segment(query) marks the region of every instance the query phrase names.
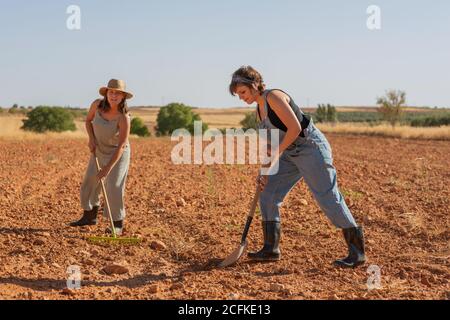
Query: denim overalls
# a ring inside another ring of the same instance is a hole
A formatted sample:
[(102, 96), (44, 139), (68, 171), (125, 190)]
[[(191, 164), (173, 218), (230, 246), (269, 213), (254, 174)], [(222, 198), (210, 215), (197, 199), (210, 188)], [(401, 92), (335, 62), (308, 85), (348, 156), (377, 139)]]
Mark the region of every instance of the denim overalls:
[[(336, 227), (343, 229), (356, 227), (357, 225), (345, 202), (345, 201), (338, 188), (336, 171), (333, 165), (332, 153), (330, 145), (326, 138), (320, 130), (316, 128), (311, 119), (309, 126), (303, 131), (305, 137), (298, 137), (294, 143), (282, 154), (279, 160), (279, 168), (277, 173), (273, 175), (269, 175), (267, 183), (260, 197), (260, 208), (263, 221), (280, 221), (280, 215), (279, 210), (285, 197), (302, 177), (308, 186), (323, 212)], [(271, 123), (269, 117), (267, 116), (259, 124), (259, 129), (275, 130), (279, 130), (280, 142), (284, 138), (285, 132), (280, 130)], [(268, 115), (267, 95), (270, 91), (268, 90), (264, 92), (264, 106), (265, 114)]]

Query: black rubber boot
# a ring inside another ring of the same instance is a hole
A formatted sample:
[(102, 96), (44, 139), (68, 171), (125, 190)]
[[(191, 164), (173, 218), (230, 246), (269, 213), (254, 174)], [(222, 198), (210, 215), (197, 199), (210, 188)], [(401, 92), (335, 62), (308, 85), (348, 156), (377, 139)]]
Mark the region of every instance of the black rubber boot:
[(92, 210), (88, 211), (84, 211), (84, 213), (81, 219), (75, 222), (70, 223), (70, 226), (75, 227), (80, 227), (85, 226), (96, 225), (97, 223), (97, 218), (99, 207), (95, 205)]
[(354, 228), (343, 229), (344, 238), (347, 244), (349, 253), (347, 257), (343, 259), (336, 260), (334, 264), (341, 267), (350, 268), (355, 268), (360, 265), (364, 264), (366, 260), (365, 253), (365, 249), (363, 229), (362, 227), (356, 227)]
[(262, 224), (263, 228), (264, 242), (264, 247), (259, 252), (253, 253), (249, 253), (248, 256), (251, 260), (258, 261), (277, 261), (281, 259), (281, 253), (279, 247), (280, 237), (281, 233), (281, 229), (280, 222), (276, 222), (270, 221), (264, 222), (263, 220)]

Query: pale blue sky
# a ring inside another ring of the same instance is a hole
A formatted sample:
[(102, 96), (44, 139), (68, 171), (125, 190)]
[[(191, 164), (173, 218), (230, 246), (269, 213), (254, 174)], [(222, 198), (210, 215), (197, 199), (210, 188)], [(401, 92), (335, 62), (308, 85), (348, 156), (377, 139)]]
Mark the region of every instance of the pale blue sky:
[[(289, 92), (300, 105), (323, 103), (342, 105), (374, 105), (377, 97), (390, 88), (406, 90), (409, 105), (450, 106), (450, 2), (446, 0), (421, 1), (417, 0), (318, 0), (314, 1), (286, 0), (229, 0), (225, 1), (187, 0), (167, 0), (163, 1), (143, 0), (118, 1), (94, 0), (39, 0), (0, 0), (0, 106), (9, 107), (14, 103), (25, 106), (42, 104), (55, 105), (88, 106), (98, 95), (98, 88), (112, 78), (124, 78), (136, 96), (130, 105), (158, 105), (175, 101), (202, 107), (225, 107), (242, 105), (239, 100), (230, 96), (227, 89), (232, 72), (241, 65), (251, 64), (262, 72), (269, 87), (282, 88)], [(373, 3), (381, 8), (382, 27), (381, 31), (369, 31), (366, 26), (366, 8)], [(66, 9), (71, 3), (81, 7), (81, 31), (71, 31), (66, 28)]]

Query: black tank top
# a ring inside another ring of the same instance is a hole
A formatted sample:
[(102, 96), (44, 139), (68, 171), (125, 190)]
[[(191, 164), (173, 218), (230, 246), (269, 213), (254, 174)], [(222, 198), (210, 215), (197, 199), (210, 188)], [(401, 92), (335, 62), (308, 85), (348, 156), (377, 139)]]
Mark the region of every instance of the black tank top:
[[(277, 128), (283, 131), (283, 132), (287, 132), (287, 128), (285, 125), (277, 115), (272, 109), (269, 104), (267, 100), (267, 95), (271, 92), (275, 90), (281, 91), (287, 95), (290, 99), (289, 104), (294, 112), (302, 128), (302, 132), (300, 134), (301, 137), (304, 137), (304, 130), (309, 126), (310, 120), (307, 115), (305, 115), (290, 96), (290, 95), (282, 90), (278, 89), (270, 89), (266, 94), (266, 101), (268, 109), (267, 111), (270, 122)], [(258, 107), (258, 113), (259, 119), (262, 119)]]

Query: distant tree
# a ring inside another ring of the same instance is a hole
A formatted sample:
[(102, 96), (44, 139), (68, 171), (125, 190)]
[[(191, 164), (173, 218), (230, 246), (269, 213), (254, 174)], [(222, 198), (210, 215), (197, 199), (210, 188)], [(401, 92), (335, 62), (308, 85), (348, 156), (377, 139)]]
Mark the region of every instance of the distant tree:
[[(194, 134), (195, 126), (195, 122), (201, 122), (202, 120), (199, 114), (193, 112), (192, 121), (187, 127), (187, 130), (192, 134)], [(202, 129), (201, 127), (202, 133), (208, 130), (208, 126), (207, 123), (203, 123), (202, 121)], [(198, 107), (197, 107), (193, 109), (198, 109)]]
[(75, 131), (76, 127), (73, 120), (73, 116), (70, 111), (60, 107), (55, 107), (39, 106), (27, 114), (27, 119), (23, 120), (23, 124), (22, 129), (26, 131), (31, 131), (35, 132), (42, 133), (49, 131), (57, 132), (70, 131)]
[(403, 108), (406, 104), (406, 92), (402, 91), (391, 90), (386, 92), (386, 95), (377, 99), (377, 103), (379, 106), (378, 111), (383, 115), (383, 119), (391, 124), (392, 127), (395, 127), (400, 120), (403, 110)]
[(325, 105), (326, 104), (319, 104), (315, 115), (316, 122), (320, 123), (323, 122), (333, 123), (337, 122), (337, 111), (335, 107), (329, 104)]
[(250, 112), (246, 114), (245, 117), (240, 123), (242, 126), (243, 130), (254, 129), (256, 130), (257, 128), (257, 120), (256, 113), (254, 112)]
[(18, 104), (14, 104), (11, 108), (8, 109), (8, 113), (13, 114), (14, 114), (18, 113), (18, 108), (19, 108)]
[(150, 133), (147, 127), (148, 126), (145, 126), (144, 122), (141, 118), (137, 117), (135, 118), (133, 118), (131, 122), (131, 134), (133, 134), (137, 135), (141, 137), (149, 137), (150, 135)]
[(315, 118), (317, 123), (325, 122), (326, 118), (326, 110), (324, 105), (320, 104), (319, 104), (315, 114)]
[[(157, 122), (156, 131), (159, 136), (171, 135), (175, 130), (184, 128), (188, 130), (192, 134), (194, 134), (194, 121), (201, 121), (200, 116), (192, 111), (192, 108), (185, 105), (181, 103), (172, 103), (160, 109), (157, 118)], [(202, 123), (202, 131), (206, 131), (208, 127), (206, 123)]]
[(327, 121), (331, 123), (336, 123), (338, 119), (337, 116), (337, 112), (336, 107), (329, 104), (327, 106)]

